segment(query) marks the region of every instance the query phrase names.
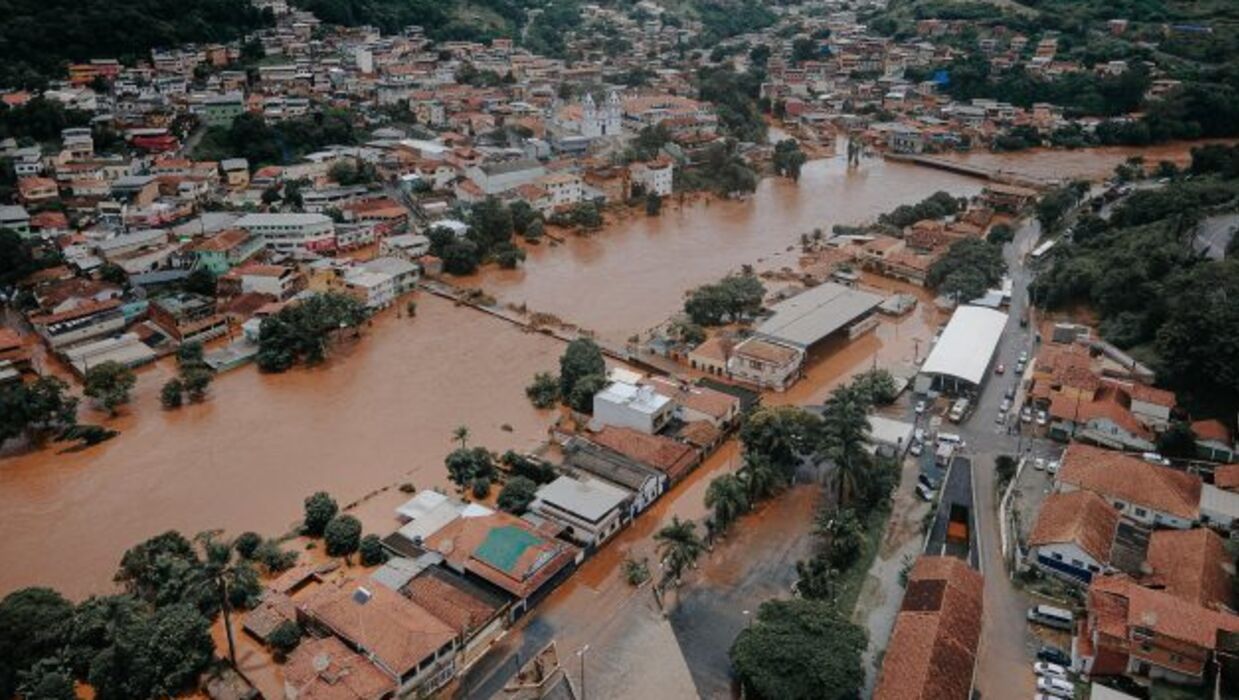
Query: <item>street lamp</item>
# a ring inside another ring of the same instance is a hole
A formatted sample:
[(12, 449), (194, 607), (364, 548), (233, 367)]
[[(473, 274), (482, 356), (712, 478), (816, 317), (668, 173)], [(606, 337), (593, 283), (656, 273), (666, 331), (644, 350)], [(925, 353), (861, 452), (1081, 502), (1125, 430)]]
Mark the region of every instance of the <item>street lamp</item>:
[(586, 655), (590, 649), (590, 645), (586, 644), (575, 653), (580, 660), (581, 697), (582, 700), (585, 700), (586, 696), (585, 679), (585, 663)]

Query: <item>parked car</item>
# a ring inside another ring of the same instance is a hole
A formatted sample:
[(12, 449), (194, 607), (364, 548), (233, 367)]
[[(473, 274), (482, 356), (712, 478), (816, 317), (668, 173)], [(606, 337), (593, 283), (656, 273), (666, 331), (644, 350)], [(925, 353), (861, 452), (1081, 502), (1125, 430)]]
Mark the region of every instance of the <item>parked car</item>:
[(1071, 662), (1070, 655), (1061, 649), (1050, 645), (1043, 645), (1038, 650), (1036, 656), (1038, 660), (1062, 666), (1069, 666)]
[(1016, 393), (1016, 389), (1015, 385), (1011, 385), (1006, 388), (1004, 392), (1004, 398), (1011, 400), (1013, 400)]
[(917, 442), (926, 442), (926, 431), (922, 428), (914, 428), (913, 440)]
[(1066, 680), (1058, 678), (1040, 677), (1037, 681), (1037, 690), (1047, 694), (1053, 697), (1064, 698), (1074, 698), (1074, 684)]
[(1020, 418), (1023, 423), (1029, 423), (1033, 420), (1033, 416), (1032, 409), (1028, 406), (1024, 406), (1021, 410)]
[(1037, 676), (1043, 677), (1060, 678), (1066, 680), (1068, 677), (1067, 669), (1060, 665), (1047, 662), (1039, 662), (1034, 663), (1034, 670)]
[(1046, 469), (1047, 473), (1052, 475), (1057, 474), (1060, 468), (1061, 464), (1059, 460), (1051, 460), (1046, 464)]
[(937, 484), (935, 480), (927, 474), (922, 473), (918, 475), (918, 483), (925, 486), (931, 490), (936, 490)]
[(1026, 364), (1028, 360), (1028, 351), (1021, 351), (1017, 361), (1021, 364)]
[(923, 451), (923, 443), (919, 441), (913, 441), (909, 448), (909, 453), (914, 456), (920, 456)]
[(926, 408), (926, 403), (923, 399), (916, 402), (914, 409), (916, 414), (921, 414), (925, 412)]
[(1048, 422), (1048, 416), (1045, 410), (1038, 410), (1036, 413), (1036, 422), (1038, 426), (1046, 426)]
[(1039, 457), (1034, 460), (1034, 469), (1038, 471), (1044, 471), (1046, 468), (1046, 459)]
[(1010, 399), (1004, 398), (1000, 405), (1000, 412), (1005, 413), (1011, 409), (1012, 403)]
[(1005, 373), (1005, 364), (1000, 363), (995, 366), (995, 374), (1001, 375)]
[(1171, 466), (1170, 460), (1155, 452), (1142, 452), (1142, 458), (1147, 462), (1163, 466)]
[(1000, 410), (996, 412), (995, 419), (995, 423), (1001, 424), (1005, 422), (1006, 418), (1006, 411)]
[(932, 501), (934, 496), (933, 491), (928, 489), (922, 484), (918, 484), (916, 488), (916, 494), (923, 500), (927, 502)]

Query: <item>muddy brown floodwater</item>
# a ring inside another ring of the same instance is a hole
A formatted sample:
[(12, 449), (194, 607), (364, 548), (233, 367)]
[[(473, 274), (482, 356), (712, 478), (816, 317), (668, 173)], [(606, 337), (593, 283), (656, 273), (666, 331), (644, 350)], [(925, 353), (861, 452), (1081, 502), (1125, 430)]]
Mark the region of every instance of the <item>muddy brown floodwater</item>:
[(617, 342), (655, 326), (681, 306), (684, 291), (716, 279), (749, 263), (760, 269), (797, 266), (800, 235), (819, 228), (828, 233), (834, 224), (850, 224), (869, 220), (904, 203), (913, 203), (941, 189), (961, 197), (979, 193), (983, 182), (947, 172), (869, 158), (850, 171), (842, 157), (812, 161), (805, 166), (798, 184), (779, 178), (764, 178), (753, 197), (740, 201), (694, 201), (682, 207), (668, 205), (660, 217), (630, 216), (589, 237), (570, 235), (562, 246), (544, 244), (531, 248), (525, 264), (517, 270), (490, 269), (462, 283), (480, 286), (507, 303), (526, 303), (531, 310), (552, 313)]
[[(1134, 156), (1141, 156), (1150, 170), (1163, 160), (1172, 162), (1181, 167), (1190, 165), (1190, 149), (1213, 141), (1173, 142), (1143, 148), (1121, 147), (1099, 147), (1073, 150), (1033, 149), (1018, 152), (1000, 153), (981, 151), (959, 154), (949, 154), (944, 157), (972, 165), (1001, 170), (1039, 178), (1102, 180), (1114, 174), (1115, 167)], [(1234, 143), (1235, 139), (1221, 139), (1218, 143)]]
[[(295, 369), (283, 375), (262, 375), (250, 367), (219, 376), (206, 403), (170, 412), (159, 408), (158, 389), (173, 370), (164, 364), (141, 371), (134, 403), (115, 423), (123, 434), (103, 445), (71, 455), (50, 449), (0, 460), (0, 593), (33, 583), (54, 586), (72, 597), (105, 590), (125, 548), (171, 527), (189, 533), (224, 526), (234, 534), (249, 529), (272, 535), (283, 532), (299, 517), (302, 499), (314, 490), (328, 490), (344, 505), (378, 488), (407, 481), (421, 488), (447, 485), (442, 459), (451, 448), (454, 427), (468, 425), (472, 442), (495, 450), (530, 449), (543, 439), (552, 414), (533, 410), (522, 390), (534, 372), (554, 369), (562, 344), (422, 293), (416, 320), (384, 315), (342, 356), (317, 369)], [(395, 525), (390, 508), (361, 508), (362, 522), (384, 534)], [(390, 506), (401, 494), (393, 488), (382, 502)]]
[[(355, 510), (366, 526), (385, 534), (394, 524), (390, 508), (403, 496), (393, 487), (407, 481), (421, 488), (447, 485), (442, 459), (452, 447), (451, 430), (462, 423), (472, 429), (472, 442), (497, 450), (530, 448), (543, 440), (552, 413), (533, 410), (522, 388), (536, 371), (554, 370), (562, 345), (543, 335), (525, 333), (502, 321), (422, 294), (416, 320), (400, 319), (387, 312), (366, 330), (367, 337), (321, 367), (263, 376), (250, 367), (218, 377), (207, 402), (167, 413), (159, 408), (158, 389), (174, 371), (169, 362), (141, 370), (133, 403), (120, 418), (105, 422), (123, 431), (115, 440), (87, 450), (62, 454), (53, 449), (0, 457), (0, 594), (25, 585), (50, 585), (74, 597), (106, 590), (125, 548), (171, 527), (190, 534), (210, 527), (277, 535), (297, 520), (304, 495), (327, 489), (344, 505), (385, 487), (389, 489)], [(960, 196), (978, 193), (982, 182), (945, 172), (870, 158), (850, 172), (840, 157), (807, 163), (799, 183), (766, 178), (747, 201), (699, 201), (667, 208), (661, 217), (630, 216), (593, 236), (534, 248), (522, 270), (486, 272), (465, 283), (480, 284), (507, 302), (522, 302), (618, 341), (659, 323), (680, 306), (683, 292), (750, 263), (761, 269), (796, 266), (801, 233), (869, 220), (883, 212), (943, 189)], [(922, 308), (813, 363), (805, 380), (774, 402), (820, 402), (839, 379), (869, 364), (908, 363), (939, 321), (920, 289)], [(1033, 172), (1047, 162), (1088, 164), (1093, 152), (1004, 155), (1007, 168)], [(723, 452), (679, 490), (691, 493), (676, 510), (699, 511), (707, 475), (735, 457)], [(649, 515), (628, 531), (627, 538), (648, 537), (655, 518)], [(601, 556), (579, 576), (585, 586), (605, 568)], [(1158, 151), (1145, 151), (1148, 163), (1167, 156)], [(629, 551), (618, 545), (611, 556)]]

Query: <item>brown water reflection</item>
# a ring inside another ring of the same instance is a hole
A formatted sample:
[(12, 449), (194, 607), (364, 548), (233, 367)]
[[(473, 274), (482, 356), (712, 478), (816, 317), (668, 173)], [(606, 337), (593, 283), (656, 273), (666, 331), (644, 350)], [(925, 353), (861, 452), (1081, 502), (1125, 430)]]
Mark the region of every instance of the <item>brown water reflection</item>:
[(917, 201), (940, 189), (962, 196), (979, 193), (983, 182), (950, 173), (876, 159), (865, 160), (859, 168), (849, 171), (842, 157), (807, 163), (798, 184), (783, 179), (765, 178), (752, 198), (744, 201), (697, 201), (681, 207), (667, 206), (660, 217), (632, 216), (590, 237), (570, 236), (564, 245), (531, 247), (524, 267), (513, 271), (491, 269), (462, 282), (467, 285), (479, 285), (506, 302), (528, 304), (529, 309), (552, 313), (616, 341), (660, 323), (681, 305), (684, 291), (753, 263), (758, 269), (797, 265), (799, 236), (816, 228), (829, 232), (833, 225), (866, 221), (903, 203)]
[[(317, 489), (329, 490), (344, 504), (382, 486), (410, 481), (420, 488), (447, 485), (441, 459), (451, 448), (451, 430), (462, 423), (472, 429), (472, 442), (501, 451), (508, 448), (529, 449), (541, 441), (552, 414), (533, 410), (522, 391), (532, 373), (554, 368), (560, 343), (422, 294), (416, 320), (381, 317), (346, 357), (319, 368), (266, 376), (246, 368), (219, 377), (208, 402), (169, 413), (158, 408), (158, 389), (173, 370), (163, 365), (142, 371), (134, 405), (116, 423), (124, 433), (113, 441), (81, 453), (61, 455), (49, 449), (0, 461), (0, 541), (0, 592), (35, 583), (54, 586), (73, 596), (104, 590), (125, 547), (171, 527), (190, 533), (224, 525), (234, 533), (249, 529), (274, 534), (283, 531), (299, 516), (302, 498)], [(385, 533), (393, 524), (391, 510), (367, 505), (361, 509), (363, 521)], [(394, 489), (376, 502), (392, 505)]]

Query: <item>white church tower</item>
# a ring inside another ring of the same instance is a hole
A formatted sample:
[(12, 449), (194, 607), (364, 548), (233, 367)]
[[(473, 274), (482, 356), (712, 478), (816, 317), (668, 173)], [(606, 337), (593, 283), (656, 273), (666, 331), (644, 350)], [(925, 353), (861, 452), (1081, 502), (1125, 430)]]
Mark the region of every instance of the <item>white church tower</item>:
[(587, 93), (582, 102), (581, 135), (589, 138), (595, 138), (617, 136), (621, 134), (622, 128), (622, 103), (617, 93), (612, 91), (600, 109), (591, 94)]

